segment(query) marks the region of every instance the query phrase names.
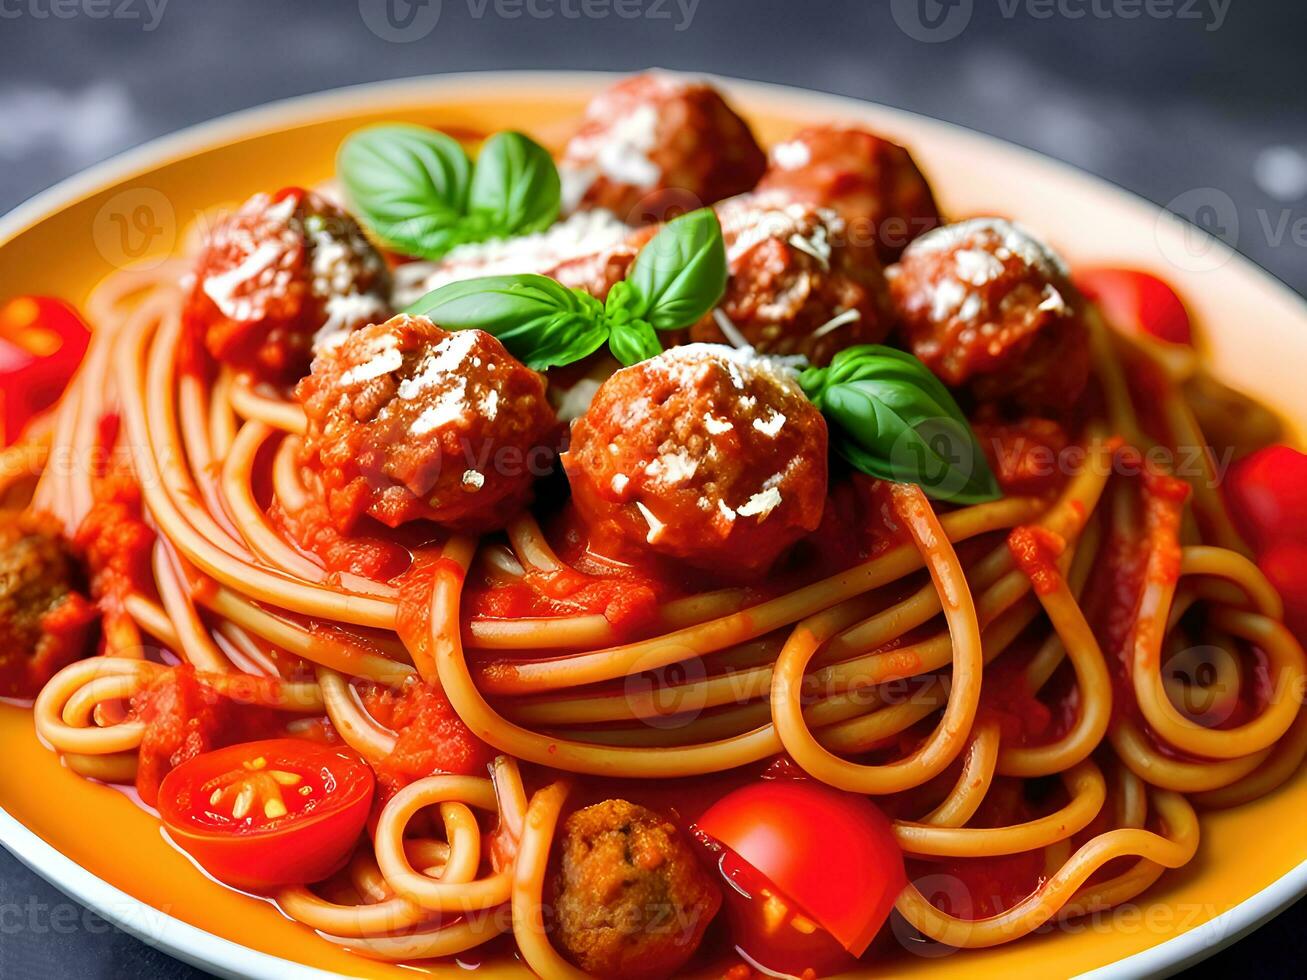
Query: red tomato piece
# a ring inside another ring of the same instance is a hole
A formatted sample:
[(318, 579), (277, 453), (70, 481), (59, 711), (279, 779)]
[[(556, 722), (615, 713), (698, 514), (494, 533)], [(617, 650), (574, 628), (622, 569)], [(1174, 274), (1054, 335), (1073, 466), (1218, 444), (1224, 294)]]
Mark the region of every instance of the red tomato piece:
[(1158, 340), (1174, 344), (1192, 345), (1192, 332), (1188, 313), (1181, 299), (1167, 283), (1151, 274), (1135, 270), (1100, 267), (1078, 269), (1073, 276), (1074, 282), (1087, 297), (1096, 303), (1109, 323), (1119, 329), (1148, 335)]
[(15, 442), (28, 422), (57, 401), (80, 363), (89, 342), (89, 330), (69, 304), (48, 297), (21, 296), (0, 306), (0, 446)]
[(1271, 546), (1260, 556), (1259, 565), (1285, 601), (1285, 621), (1300, 639), (1307, 643), (1307, 541), (1288, 541)]
[(172, 841), (190, 854), (212, 877), (238, 888), (257, 892), (283, 885), (321, 881), (340, 869), (353, 850), (364, 827), (376, 785), (371, 767), (347, 749), (293, 739), (274, 739), (235, 745), (192, 758), (167, 774), (160, 788), (158, 810)]
[(1232, 465), (1225, 484), (1225, 497), (1235, 523), (1248, 541), (1259, 554), (1277, 542), (1287, 539), (1300, 542), (1307, 541), (1307, 455), (1281, 443), (1256, 450)]
[(765, 780), (730, 793), (710, 808), (694, 826), (699, 836), (726, 849), (718, 864), (738, 887), (725, 889), (737, 947), (767, 969), (801, 973), (805, 968), (822, 972), (840, 966), (817, 932), (827, 932), (848, 955), (860, 956), (885, 922), (907, 880), (902, 856), (887, 818), (865, 797), (842, 792), (808, 780)]

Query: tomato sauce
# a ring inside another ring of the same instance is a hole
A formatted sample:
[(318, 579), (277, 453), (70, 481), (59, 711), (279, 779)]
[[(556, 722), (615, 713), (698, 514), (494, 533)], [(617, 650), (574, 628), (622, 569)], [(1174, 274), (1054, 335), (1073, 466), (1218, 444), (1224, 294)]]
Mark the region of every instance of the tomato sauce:
[(283, 713), (230, 699), (202, 682), (190, 664), (182, 664), (170, 670), (132, 698), (129, 718), (146, 723), (146, 730), (140, 746), (136, 788), (145, 804), (156, 803), (160, 783), (166, 774), (180, 764), (215, 748), (284, 734), (286, 717)]
[(377, 685), (363, 685), (360, 692), (365, 709), (382, 725), (396, 732), (397, 738), (394, 750), (373, 767), (384, 791), (392, 792), (419, 778), (437, 773), (464, 775), (483, 775), (494, 758), (495, 751), (474, 735), (454, 711), (443, 691), (436, 685), (414, 680), (400, 692)]

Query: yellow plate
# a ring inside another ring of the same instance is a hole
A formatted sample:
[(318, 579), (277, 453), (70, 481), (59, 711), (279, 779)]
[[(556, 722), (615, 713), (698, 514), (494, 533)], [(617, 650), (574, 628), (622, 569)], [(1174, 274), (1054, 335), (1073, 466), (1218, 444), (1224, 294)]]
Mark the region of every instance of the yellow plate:
[[(206, 212), (259, 191), (329, 179), (336, 147), (345, 134), (367, 122), (402, 119), (444, 128), (521, 129), (554, 146), (564, 138), (590, 94), (613, 78), (588, 73), (485, 73), (372, 85), (290, 101), (206, 124), (146, 146), (55, 187), (0, 221), (0, 299), (22, 293), (53, 294), (80, 304), (94, 284), (116, 268), (174, 253)], [(1152, 270), (1179, 289), (1194, 318), (1199, 348), (1214, 374), (1279, 412), (1300, 442), (1307, 430), (1307, 307), (1298, 296), (1217, 241), (1135, 197), (1044, 157), (957, 127), (854, 100), (719, 79), (766, 144), (782, 139), (802, 125), (833, 120), (857, 121), (911, 148), (948, 214), (1001, 213), (1025, 222), (1050, 239), (1072, 263), (1108, 263)], [(214, 885), (161, 839), (155, 820), (117, 790), (80, 780), (37, 743), (28, 711), (1, 704), (0, 841), (55, 885), (155, 945), (217, 973), (261, 977), (323, 976), (320, 969), (350, 976), (411, 977), (413, 971), (371, 963), (338, 950), (264, 903)], [(969, 978), (1074, 975), (1095, 971), (1114, 977), (1156, 975), (1195, 961), (1264, 921), (1307, 890), (1307, 777), (1239, 810), (1203, 815), (1203, 842), (1192, 864), (1168, 875), (1137, 904), (1063, 926), (1008, 946), (935, 958), (904, 956), (868, 974), (941, 978), (962, 969)]]

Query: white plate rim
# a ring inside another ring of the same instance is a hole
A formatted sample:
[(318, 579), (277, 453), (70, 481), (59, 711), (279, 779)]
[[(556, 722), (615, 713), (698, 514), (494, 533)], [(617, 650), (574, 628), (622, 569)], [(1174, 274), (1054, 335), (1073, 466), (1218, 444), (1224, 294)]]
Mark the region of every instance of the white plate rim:
[[(559, 87), (597, 86), (629, 73), (598, 71), (489, 70), (431, 75), (361, 84), (285, 99), (219, 117), (149, 141), (54, 184), (0, 218), (0, 249), (25, 229), (90, 194), (166, 160), (203, 151), (213, 145), (271, 127), (278, 122), (301, 124), (379, 99), (433, 99), (474, 88), (498, 88), (507, 83)], [(245, 947), (163, 913), (86, 870), (0, 807), (0, 843), (27, 867), (66, 894), (140, 940), (194, 966), (223, 976), (267, 980), (319, 980), (341, 976)], [(1307, 893), (1307, 865), (1304, 861), (1258, 892), (1204, 924), (1131, 956), (1079, 975), (1086, 980), (1122, 980), (1170, 976), (1246, 936)], [(1133, 211), (1155, 216), (1163, 209), (1109, 181), (1025, 147), (955, 124), (862, 99), (809, 89), (694, 72), (732, 90), (761, 99), (826, 106), (832, 115), (853, 114), (867, 109), (967, 135), (1012, 152), (1068, 178), (1093, 183)], [(1252, 276), (1307, 313), (1307, 301), (1268, 271), (1237, 251), (1231, 258), (1241, 275)]]

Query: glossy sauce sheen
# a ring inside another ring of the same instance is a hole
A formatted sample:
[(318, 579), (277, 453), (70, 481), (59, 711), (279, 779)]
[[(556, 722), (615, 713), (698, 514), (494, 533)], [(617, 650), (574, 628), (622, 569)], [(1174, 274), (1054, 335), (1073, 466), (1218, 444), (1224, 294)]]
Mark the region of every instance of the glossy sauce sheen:
[[(287, 920), (269, 903), (214, 885), (160, 835), (157, 820), (123, 792), (85, 780), (66, 769), (36, 740), (29, 709), (0, 703), (0, 741), (6, 748), (6, 766), (0, 766), (0, 799), (6, 811), (82, 867), (157, 910), (248, 947), (315, 967), (353, 976), (411, 977), (416, 971), (361, 959), (321, 941), (311, 930)], [(1169, 876), (1149, 894), (1159, 903), (1191, 903), (1192, 913), (1147, 930), (1131, 919), (1131, 928), (1106, 934), (1102, 929), (1041, 937), (1007, 948), (969, 952), (966, 966), (972, 975), (1001, 977), (1046, 972), (1054, 955), (1058, 973), (1074, 973), (1147, 948), (1206, 921), (1264, 887), (1287, 870), (1285, 855), (1302, 854), (1300, 814), (1307, 808), (1307, 782), (1299, 780), (1276, 795), (1231, 811), (1205, 815), (1200, 856), (1187, 868)], [(365, 123), (403, 116), (451, 131), (460, 126), (527, 128), (553, 144), (577, 117), (587, 93), (575, 88), (565, 97), (506, 91), (496, 99), (479, 88), (461, 105), (432, 109), (430, 93), (402, 108), (381, 108), (255, 139), (241, 147), (240, 156), (218, 152), (154, 174), (155, 184), (176, 201), (180, 213), (214, 200), (241, 198), (264, 184), (267, 172), (308, 183), (328, 177), (334, 148), (346, 133)], [(40, 292), (62, 292), (90, 286), (103, 269), (100, 256), (74, 254), (64, 268), (40, 268), (37, 256), (51, 255), (62, 225), (53, 221), (24, 236), (30, 261), (17, 256), (4, 278)], [(763, 143), (781, 140), (805, 123), (805, 116), (750, 113)], [(904, 140), (917, 145), (929, 131), (941, 146), (934, 158), (964, 164), (971, 146), (962, 138), (922, 127)], [(894, 975), (941, 976), (938, 963), (905, 955), (891, 943)], [(119, 910), (130, 927), (157, 936), (159, 922), (149, 910)], [(488, 976), (526, 976), (526, 970), (511, 961), (491, 959), (478, 972)], [(69, 221), (89, 220), (112, 189), (69, 210)], [(879, 128), (890, 135), (912, 129), (900, 120), (888, 119)], [(283, 173), (288, 159), (315, 161), (298, 173)], [(463, 974), (458, 966), (448, 963), (429, 972), (452, 976)], [(1247, 849), (1248, 834), (1256, 830), (1261, 847)], [(1217, 861), (1217, 855), (1240, 853), (1240, 862)], [(70, 281), (68, 267), (86, 269), (86, 274)], [(983, 179), (978, 178), (970, 197), (985, 193)], [(996, 186), (1011, 178), (999, 173)]]

